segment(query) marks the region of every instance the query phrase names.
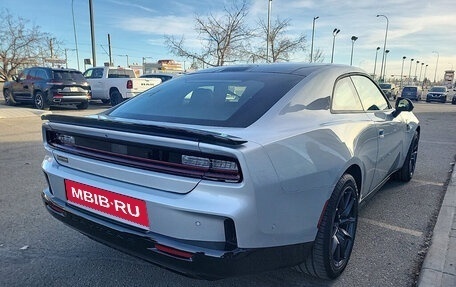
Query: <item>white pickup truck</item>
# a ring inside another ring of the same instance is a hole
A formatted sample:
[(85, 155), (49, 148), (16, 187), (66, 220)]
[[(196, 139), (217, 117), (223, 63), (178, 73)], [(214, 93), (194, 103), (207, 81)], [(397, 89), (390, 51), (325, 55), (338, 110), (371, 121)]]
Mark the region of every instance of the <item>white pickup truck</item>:
[(112, 106), (114, 106), (129, 98), (133, 97), (142, 92), (161, 83), (161, 79), (147, 78), (137, 78), (133, 70), (129, 68), (113, 67), (104, 66), (106, 67), (94, 67), (86, 70), (83, 75), (87, 80), (91, 87), (92, 95), (92, 99), (95, 100), (99, 99), (104, 103), (111, 102)]

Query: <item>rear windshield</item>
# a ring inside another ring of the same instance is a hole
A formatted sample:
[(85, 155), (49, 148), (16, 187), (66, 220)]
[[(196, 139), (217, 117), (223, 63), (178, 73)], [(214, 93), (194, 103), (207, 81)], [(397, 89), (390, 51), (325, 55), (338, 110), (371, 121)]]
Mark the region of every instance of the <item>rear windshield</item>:
[(86, 82), (86, 80), (83, 76), (81, 72), (77, 71), (54, 70), (53, 70), (53, 79), (57, 80), (68, 81)]
[(133, 70), (121, 69), (114, 69), (110, 68), (108, 72), (108, 78), (134, 78), (136, 77)]
[(189, 75), (166, 82), (135, 97), (111, 111), (108, 115), (123, 118), (200, 125), (234, 127), (246, 127), (258, 119), (303, 78), (302, 76), (283, 74), (239, 72), (225, 72), (223, 73), (205, 73)]
[(379, 84), (382, 89), (391, 89), (391, 84), (386, 84), (383, 83)]
[(417, 87), (405, 87), (404, 86), (403, 91), (408, 92), (415, 92), (417, 91)]

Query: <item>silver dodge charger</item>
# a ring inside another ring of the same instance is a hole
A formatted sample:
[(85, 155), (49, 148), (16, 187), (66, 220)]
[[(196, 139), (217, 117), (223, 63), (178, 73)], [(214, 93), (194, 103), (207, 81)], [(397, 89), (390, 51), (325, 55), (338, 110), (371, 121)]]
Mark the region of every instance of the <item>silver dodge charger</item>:
[(412, 112), (413, 105), (408, 99), (398, 98), (393, 108), (376, 83), (363, 71), (350, 66), (322, 64), (282, 63), (276, 64), (228, 66), (212, 68), (185, 75), (157, 86), (100, 114), (84, 117), (78, 117), (48, 114), (43, 116), (43, 137), (46, 154), (42, 164), (48, 186), (41, 194), (46, 208), (54, 217), (93, 239), (119, 250), (187, 276), (210, 280), (291, 266), (297, 270), (322, 279), (337, 278), (347, 266), (354, 243), (358, 219), (358, 206), (391, 178), (406, 182), (414, 175), (420, 132), (419, 122)]

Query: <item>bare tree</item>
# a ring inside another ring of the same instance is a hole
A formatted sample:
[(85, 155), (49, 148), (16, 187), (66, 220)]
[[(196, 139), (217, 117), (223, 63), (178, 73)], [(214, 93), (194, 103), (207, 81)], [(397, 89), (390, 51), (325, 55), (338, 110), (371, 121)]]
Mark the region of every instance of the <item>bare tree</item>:
[[(318, 48), (314, 50), (313, 54), (312, 58), (313, 57), (312, 61), (309, 62), (317, 63), (321, 63), (323, 62), (325, 58), (323, 54), (323, 51), (319, 48)], [(310, 61), (310, 54), (309, 52), (308, 58)]]
[(178, 56), (193, 59), (193, 61), (197, 60), (208, 66), (222, 66), (228, 62), (235, 62), (241, 60), (244, 56), (243, 52), (245, 43), (253, 34), (246, 24), (246, 19), (248, 12), (247, 0), (237, 1), (239, 0), (233, 0), (229, 7), (224, 6), (224, 13), (217, 16), (211, 13), (207, 16), (195, 15), (195, 29), (199, 32), (199, 36), (202, 43), (201, 52), (192, 51), (184, 46), (184, 37), (178, 38), (174, 36), (165, 36), (165, 43), (171, 52)]
[(28, 28), (28, 21), (20, 17), (16, 18), (12, 16), (8, 10), (5, 9), (0, 12), (0, 79), (5, 81), (10, 80), (12, 76), (16, 74), (18, 69), (24, 67), (42, 63), (44, 57), (50, 57), (49, 44), (50, 35), (49, 34), (41, 32), (39, 27), (34, 25)]
[[(290, 19), (281, 20), (278, 16), (270, 27), (269, 31), (269, 35), (270, 57), (272, 58), (272, 62), (283, 61), (289, 61), (291, 55), (296, 52), (301, 50), (305, 50), (306, 46), (306, 37), (302, 34), (298, 36), (294, 37), (287, 34), (290, 23)], [(255, 57), (261, 59), (266, 60), (266, 47), (262, 46), (252, 53)], [(260, 38), (265, 37), (262, 35), (267, 35), (268, 27), (264, 20), (259, 19), (259, 30), (262, 32), (257, 35)]]

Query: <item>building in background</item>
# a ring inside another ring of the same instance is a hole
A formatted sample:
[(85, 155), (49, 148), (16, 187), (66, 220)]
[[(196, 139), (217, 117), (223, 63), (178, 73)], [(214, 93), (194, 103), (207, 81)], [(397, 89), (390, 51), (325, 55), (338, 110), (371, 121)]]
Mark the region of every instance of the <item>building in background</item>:
[(454, 75), (455, 71), (453, 70), (446, 70), (444, 76), (444, 84), (447, 88), (452, 89), (454, 85)]
[(157, 63), (144, 63), (144, 74), (157, 73), (180, 73), (184, 72), (183, 67), (182, 69), (182, 64), (171, 59), (166, 59), (162, 60), (158, 60)]

